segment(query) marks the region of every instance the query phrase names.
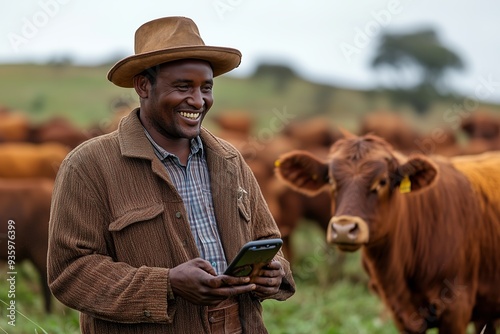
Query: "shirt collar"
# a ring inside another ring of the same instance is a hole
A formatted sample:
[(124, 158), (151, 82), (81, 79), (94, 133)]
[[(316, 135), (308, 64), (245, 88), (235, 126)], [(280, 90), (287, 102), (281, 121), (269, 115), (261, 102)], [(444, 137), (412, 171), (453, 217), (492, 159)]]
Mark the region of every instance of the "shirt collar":
[[(178, 157), (169, 152), (156, 143), (145, 127), (143, 126), (144, 132), (149, 140), (153, 146), (155, 153), (162, 162), (169, 157), (173, 157), (177, 158)], [(203, 149), (203, 144), (201, 139), (199, 135), (190, 140), (190, 156), (200, 153), (203, 154), (204, 150)]]

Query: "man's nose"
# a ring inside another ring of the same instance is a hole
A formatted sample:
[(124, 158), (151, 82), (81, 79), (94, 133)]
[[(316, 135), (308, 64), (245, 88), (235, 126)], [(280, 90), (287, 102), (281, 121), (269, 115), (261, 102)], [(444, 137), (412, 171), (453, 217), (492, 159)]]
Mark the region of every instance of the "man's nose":
[(205, 101), (202, 93), (200, 90), (196, 89), (197, 90), (194, 90), (187, 102), (193, 107), (199, 110), (200, 109), (205, 105)]

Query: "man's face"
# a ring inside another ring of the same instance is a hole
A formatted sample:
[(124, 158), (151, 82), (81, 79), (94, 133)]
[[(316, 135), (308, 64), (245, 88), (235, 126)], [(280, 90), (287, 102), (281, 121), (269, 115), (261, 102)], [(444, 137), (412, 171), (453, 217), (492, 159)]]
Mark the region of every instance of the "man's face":
[(213, 85), (213, 72), (209, 63), (201, 60), (181, 60), (162, 64), (157, 74), (156, 84), (152, 85), (149, 83), (147, 91), (147, 97), (142, 99), (141, 113), (145, 120), (148, 131), (152, 128), (162, 136), (173, 140), (183, 138), (191, 139), (199, 135), (202, 121), (213, 103), (212, 89)]

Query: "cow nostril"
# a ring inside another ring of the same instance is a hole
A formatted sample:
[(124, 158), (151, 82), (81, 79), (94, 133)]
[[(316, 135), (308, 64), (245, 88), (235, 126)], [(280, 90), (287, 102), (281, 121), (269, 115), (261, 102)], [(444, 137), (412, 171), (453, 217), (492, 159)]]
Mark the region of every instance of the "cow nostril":
[(360, 230), (358, 223), (343, 224), (339, 224), (335, 223), (333, 224), (332, 225), (332, 236), (334, 240), (338, 240), (348, 238), (346, 239), (354, 240), (358, 237)]
[(348, 237), (353, 240), (356, 239), (359, 233), (359, 227), (357, 223), (352, 224), (354, 225), (348, 232)]

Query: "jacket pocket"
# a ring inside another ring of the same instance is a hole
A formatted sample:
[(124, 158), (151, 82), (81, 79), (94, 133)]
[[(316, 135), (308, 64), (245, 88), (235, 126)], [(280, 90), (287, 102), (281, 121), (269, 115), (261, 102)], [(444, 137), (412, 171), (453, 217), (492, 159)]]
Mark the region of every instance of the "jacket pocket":
[(138, 222), (142, 222), (150, 220), (154, 218), (163, 213), (164, 209), (163, 204), (155, 204), (150, 206), (141, 208), (137, 208), (129, 211), (124, 214), (109, 224), (108, 230), (112, 232), (117, 232), (122, 230), (128, 226)]
[(240, 215), (247, 223), (250, 222), (251, 218), (250, 207), (250, 201), (249, 199), (248, 192), (244, 189), (240, 187), (238, 188), (237, 199), (237, 204)]
[(166, 257), (159, 254), (168, 254), (163, 217), (164, 207), (160, 204), (154, 203), (146, 207), (132, 209), (119, 216), (109, 224), (108, 229), (112, 242), (113, 256), (114, 260), (120, 262), (125, 262), (134, 267), (138, 268), (143, 265), (160, 267), (167, 266)]

